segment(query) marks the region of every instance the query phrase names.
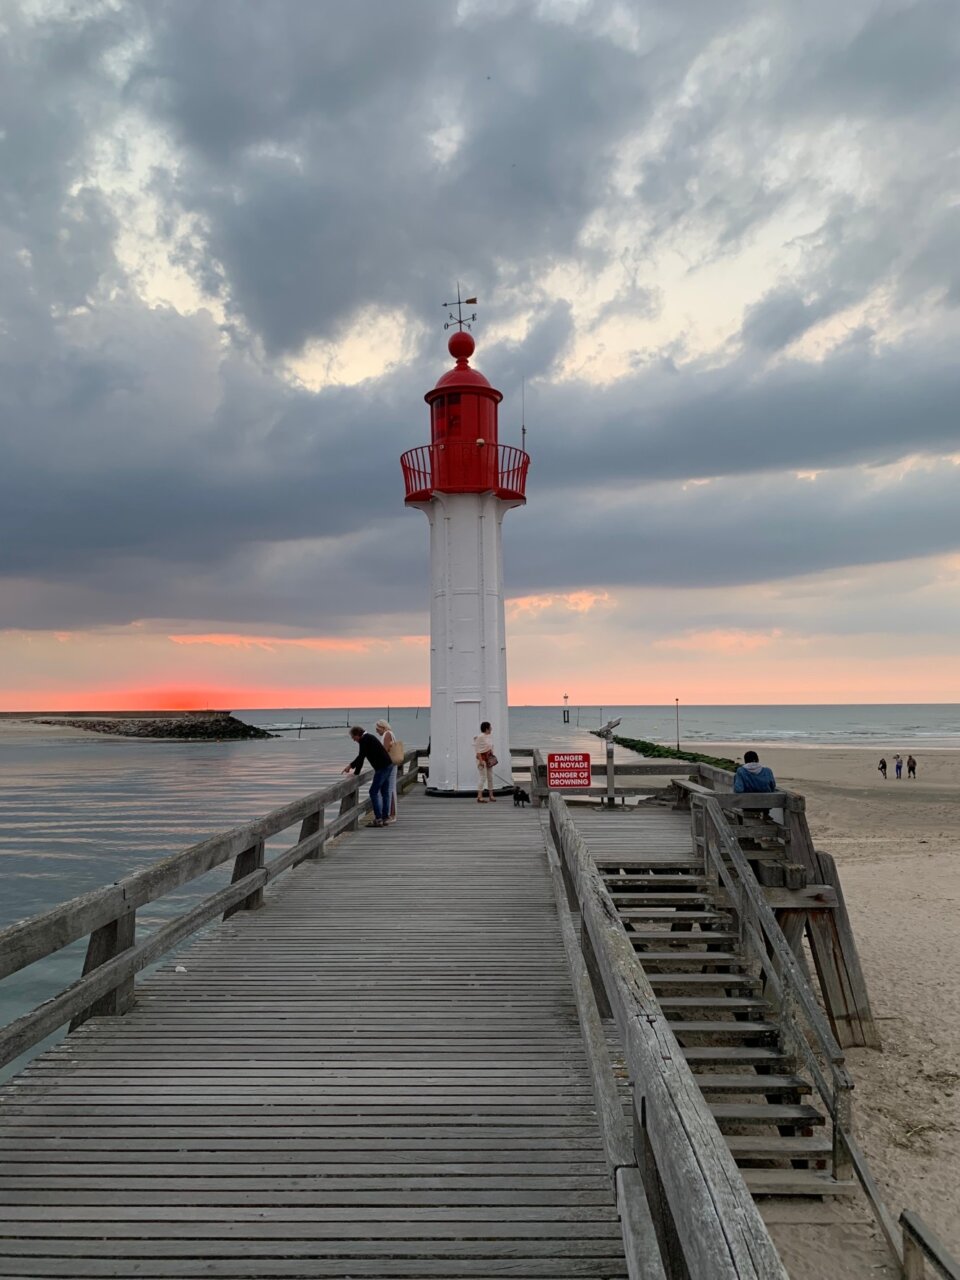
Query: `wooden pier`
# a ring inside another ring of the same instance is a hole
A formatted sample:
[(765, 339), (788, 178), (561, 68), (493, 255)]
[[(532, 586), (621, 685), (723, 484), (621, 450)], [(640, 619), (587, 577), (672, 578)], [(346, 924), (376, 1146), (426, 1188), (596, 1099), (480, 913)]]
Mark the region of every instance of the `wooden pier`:
[[(843, 1189), (865, 1169), (850, 1133), (843, 1057), (814, 999), (803, 967), (772, 914), (778, 902), (825, 911), (824, 895), (760, 886), (726, 819), (701, 775), (672, 779), (658, 807), (624, 813), (567, 806), (556, 794), (540, 809), (427, 799), (417, 787), (417, 752), (409, 753), (399, 822), (390, 828), (357, 829), (367, 806), (350, 778), (0, 934), (0, 978), (89, 933), (85, 975), (60, 995), (0, 1032), (0, 1061), (7, 1062), (69, 1019), (76, 1029), (0, 1089), (0, 1277), (449, 1277), (595, 1277), (599, 1280), (772, 1280), (787, 1276), (752, 1195), (808, 1195)], [(199, 875), (233, 863), (233, 879), (187, 913), (138, 938), (136, 910)], [(667, 781), (672, 766), (642, 764), (638, 786)], [(543, 802), (535, 752), (528, 752), (534, 798)], [(171, 956), (171, 949), (223, 915), (220, 922)], [(134, 975), (164, 955), (162, 963), (134, 986)], [(271, 840), (299, 830), (274, 857)]]
[(405, 804), (394, 828), (360, 830), (332, 858), (304, 863), (281, 882), (260, 911), (237, 914), (140, 986), (137, 1006), (122, 1019), (95, 1019), (33, 1065), (4, 1093), (1, 1274), (27, 1276), (625, 1276), (619, 1222), (606, 1168), (537, 816), (502, 803), (482, 809), (418, 798)]

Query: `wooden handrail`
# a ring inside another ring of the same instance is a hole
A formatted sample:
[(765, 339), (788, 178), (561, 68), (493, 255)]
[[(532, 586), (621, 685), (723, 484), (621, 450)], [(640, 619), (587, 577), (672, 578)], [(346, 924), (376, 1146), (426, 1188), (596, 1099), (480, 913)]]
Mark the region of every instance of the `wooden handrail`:
[[(709, 840), (709, 827), (705, 825), (703, 845), (705, 871), (722, 881), (743, 923), (745, 918), (755, 923), (754, 952), (770, 978), (778, 985), (789, 990), (791, 1007), (800, 1011), (823, 1056), (830, 1065), (834, 1091), (820, 1092), (833, 1115), (842, 1096), (853, 1088), (852, 1080), (844, 1065), (845, 1058), (760, 887), (717, 801), (698, 796), (694, 798), (694, 805), (703, 809), (716, 836), (719, 848)], [(801, 1033), (798, 1038), (806, 1046), (812, 1062), (817, 1062)], [(817, 1066), (816, 1073), (825, 1089), (827, 1085)], [(771, 963), (771, 955), (778, 962), (775, 968)]]
[[(0, 1030), (0, 1067), (7, 1065), (69, 1020), (73, 1028), (92, 1014), (121, 1014), (132, 1004), (134, 976), (218, 916), (261, 906), (264, 885), (305, 860), (322, 857), (327, 842), (346, 830), (355, 829), (361, 816), (371, 808), (369, 798), (360, 799), (361, 778), (349, 775), (242, 826), (218, 834), (138, 870), (112, 884), (87, 893), (0, 931), (0, 980), (88, 935), (90, 939), (83, 975), (58, 994)], [(138, 944), (135, 939), (136, 910), (234, 858), (232, 884), (205, 897), (196, 907), (168, 922)], [(264, 862), (265, 841), (300, 822), (298, 842), (278, 856)], [(419, 749), (406, 752), (397, 790), (404, 791), (416, 781)], [(341, 814), (328, 824), (324, 809), (340, 799)]]
[(670, 1216), (669, 1228), (683, 1253), (685, 1274), (694, 1280), (786, 1280), (786, 1271), (725, 1141), (707, 1105), (617, 915), (613, 902), (561, 797), (554, 793), (549, 800), (551, 834), (574, 890), (604, 990), (619, 1029), (634, 1093), (636, 1128), (646, 1149), (635, 1152), (640, 1169), (649, 1174), (651, 1156)]

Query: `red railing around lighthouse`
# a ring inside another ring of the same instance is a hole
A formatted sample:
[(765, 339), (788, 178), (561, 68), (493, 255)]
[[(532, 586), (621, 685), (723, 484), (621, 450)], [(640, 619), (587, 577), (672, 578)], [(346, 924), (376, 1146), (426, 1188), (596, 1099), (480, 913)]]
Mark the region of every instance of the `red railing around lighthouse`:
[(448, 441), (441, 444), (419, 446), (403, 454), (401, 458), (407, 502), (428, 501), (436, 491), (448, 493), (474, 493), (493, 492), (503, 500), (525, 502), (525, 487), (530, 458), (525, 451), (510, 445), (479, 444), (474, 442)]

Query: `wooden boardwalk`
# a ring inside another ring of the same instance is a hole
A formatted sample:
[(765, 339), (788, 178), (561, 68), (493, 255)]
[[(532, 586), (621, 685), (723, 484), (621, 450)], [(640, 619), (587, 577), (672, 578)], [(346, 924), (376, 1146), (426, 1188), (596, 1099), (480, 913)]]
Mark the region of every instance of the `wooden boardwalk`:
[(267, 891), (265, 909), (235, 915), (138, 986), (138, 1004), (126, 1017), (92, 1019), (0, 1091), (0, 1275), (24, 1277), (625, 1277), (624, 1256), (537, 814), (504, 801), (488, 806), (418, 797), (404, 803), (398, 825), (348, 836), (323, 861), (303, 863)]
[(634, 860), (644, 867), (654, 869), (659, 863), (677, 865), (685, 862), (693, 866), (699, 861), (693, 846), (689, 813), (656, 807), (623, 808), (619, 806), (610, 811), (595, 806), (574, 805), (570, 811), (593, 857), (601, 863), (607, 856), (623, 866)]

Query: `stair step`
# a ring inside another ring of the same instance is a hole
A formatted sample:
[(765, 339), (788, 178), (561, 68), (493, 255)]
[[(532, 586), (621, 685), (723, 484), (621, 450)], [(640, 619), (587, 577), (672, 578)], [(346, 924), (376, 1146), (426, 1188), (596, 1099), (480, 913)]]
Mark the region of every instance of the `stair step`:
[(645, 887), (687, 889), (705, 888), (707, 883), (706, 878), (700, 875), (650, 873), (646, 874), (632, 870), (617, 870), (607, 867), (602, 863), (597, 863), (608, 888), (615, 884), (624, 886), (628, 885)]
[(693, 1009), (712, 1009), (738, 1012), (766, 1013), (770, 1011), (770, 1005), (763, 1000), (746, 997), (705, 996), (661, 997), (658, 1002), (662, 1011)]
[(718, 964), (741, 965), (744, 961), (738, 951), (681, 951), (679, 947), (672, 951), (637, 951), (635, 956), (645, 964)]
[(814, 1136), (774, 1135), (760, 1134), (738, 1135), (727, 1135), (726, 1140), (728, 1147), (737, 1160), (746, 1159), (796, 1159), (829, 1157), (832, 1153), (832, 1140), (822, 1132)]
[(750, 1021), (746, 1020), (714, 1021), (686, 1020), (671, 1018), (667, 1019), (674, 1034), (723, 1035), (735, 1039), (760, 1035), (776, 1035), (780, 1029), (777, 1023), (769, 1021)]
[(614, 890), (611, 896), (615, 905), (632, 906), (702, 906), (707, 900), (705, 894), (693, 892), (687, 893), (666, 890), (659, 893), (650, 893)]
[(739, 973), (727, 974), (658, 973), (654, 972), (646, 976), (654, 988), (681, 985), (695, 986), (704, 985), (734, 987), (758, 988), (762, 985), (760, 979)]
[(747, 1072), (739, 1074), (727, 1075), (704, 1073), (695, 1073), (695, 1078), (703, 1093), (779, 1093), (786, 1092), (807, 1094), (811, 1093), (811, 1085), (801, 1077), (794, 1075), (767, 1075)]
[(815, 1108), (807, 1104), (724, 1103), (708, 1102), (709, 1108), (719, 1124), (753, 1124), (770, 1125), (793, 1124), (806, 1126), (824, 1125), (824, 1115)]
[(742, 1169), (741, 1172), (748, 1188), (753, 1195), (794, 1196), (816, 1196), (847, 1195), (856, 1191), (858, 1185), (854, 1180), (836, 1181), (828, 1171), (809, 1169), (777, 1170), (765, 1169)]
[(696, 931), (689, 929), (627, 929), (627, 937), (633, 942), (736, 942), (741, 934), (733, 933), (710, 932), (707, 928)]
[(773, 1066), (780, 1064), (786, 1065), (789, 1061), (788, 1056), (778, 1049), (767, 1046), (681, 1046), (688, 1065), (708, 1064), (715, 1065), (737, 1064), (742, 1066), (747, 1064)]
[(673, 877), (682, 875), (686, 878), (704, 880), (702, 861), (694, 860), (689, 856), (681, 856), (675, 859), (660, 857), (597, 855), (594, 862), (605, 874), (625, 872), (629, 874), (646, 871), (653, 875)]
[(671, 922), (697, 923), (714, 922), (729, 926), (731, 922), (730, 913), (713, 910), (696, 910), (690, 911), (650, 907), (652, 908), (627, 908), (617, 912), (623, 921)]

